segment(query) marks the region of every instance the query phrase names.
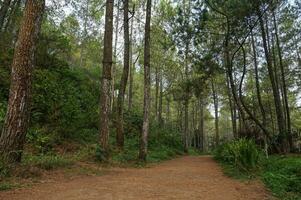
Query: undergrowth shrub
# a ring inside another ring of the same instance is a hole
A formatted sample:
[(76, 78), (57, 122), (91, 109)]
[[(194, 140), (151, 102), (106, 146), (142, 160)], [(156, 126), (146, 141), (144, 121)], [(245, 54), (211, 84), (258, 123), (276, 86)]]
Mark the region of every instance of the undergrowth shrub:
[(5, 177), (9, 175), (10, 173), (9, 166), (5, 161), (4, 163), (3, 159), (0, 159), (0, 179), (1, 181), (1, 177)]
[[(157, 124), (151, 124), (149, 135), (148, 152), (148, 156), (147, 158), (149, 162), (158, 162), (164, 160), (170, 159), (178, 155), (183, 154), (183, 146), (181, 141), (181, 137), (179, 131), (171, 127), (172, 126), (165, 125), (162, 127), (157, 126)], [(135, 115), (133, 121), (138, 122), (133, 124), (131, 129), (126, 129), (133, 131), (130, 133), (126, 133), (125, 143), (123, 151), (116, 149), (112, 151), (112, 160), (116, 162), (126, 163), (129, 162), (136, 161), (138, 156), (139, 148), (139, 137), (141, 130), (141, 124), (137, 123), (143, 118), (138, 118), (139, 115)], [(115, 138), (111, 139), (111, 144), (112, 142), (114, 147)]]
[(219, 146), (214, 152), (214, 155), (216, 159), (226, 164), (232, 165), (236, 168), (241, 171), (250, 171), (255, 169), (259, 166), (262, 155), (261, 151), (258, 148), (253, 140), (243, 139), (239, 139)]
[(264, 182), (272, 191), (276, 196), (282, 199), (289, 200), (301, 200), (301, 157), (295, 157), (273, 156), (266, 160), (264, 165), (264, 169), (262, 174), (262, 178)]
[(107, 161), (107, 156), (108, 156), (106, 151), (104, 151), (102, 147), (99, 145), (97, 145), (96, 148), (95, 153), (95, 157), (97, 161), (102, 161), (100, 162), (104, 161)]
[(26, 155), (23, 160), (23, 164), (28, 166), (29, 165), (35, 166), (45, 170), (50, 170), (69, 166), (73, 164), (73, 161), (60, 155)]

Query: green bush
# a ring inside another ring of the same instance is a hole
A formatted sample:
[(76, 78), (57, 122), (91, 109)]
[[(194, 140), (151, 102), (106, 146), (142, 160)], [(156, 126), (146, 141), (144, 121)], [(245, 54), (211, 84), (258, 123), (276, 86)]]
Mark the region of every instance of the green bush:
[(34, 76), (33, 93), (32, 120), (32, 124), (40, 130), (42, 130), (47, 133), (57, 132), (61, 138), (65, 138), (72, 139), (77, 137), (78, 130), (85, 129), (97, 129), (98, 121), (98, 82), (93, 80), (88, 73), (79, 69), (73, 71), (67, 68), (61, 69), (39, 69), (35, 71)]
[(107, 151), (106, 153), (100, 145), (97, 145), (96, 147), (95, 154), (96, 160), (102, 162), (107, 161), (107, 156), (108, 158)]
[(296, 157), (272, 156), (266, 161), (262, 175), (262, 178), (264, 182), (271, 190), (276, 196), (282, 199), (289, 200), (301, 200), (301, 157)]
[(218, 147), (217, 148), (214, 152), (214, 155), (216, 159), (222, 161), (222, 162), (233, 166), (238, 169), (238, 170), (247, 172), (256, 169), (259, 165), (260, 164), (261, 152), (258, 148), (253, 140), (244, 139), (240, 139), (222, 145)]

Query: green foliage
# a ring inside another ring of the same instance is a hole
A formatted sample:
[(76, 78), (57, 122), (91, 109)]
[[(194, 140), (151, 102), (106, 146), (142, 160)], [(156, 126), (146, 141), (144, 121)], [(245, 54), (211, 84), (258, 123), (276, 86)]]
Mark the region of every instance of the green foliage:
[(234, 141), (222, 145), (217, 148), (214, 153), (215, 158), (227, 164), (232, 165), (239, 170), (245, 172), (251, 171), (258, 168), (260, 163), (261, 153), (260, 151), (253, 140), (241, 139)]
[(108, 157), (107, 152), (103, 150), (103, 148), (99, 145), (96, 146), (95, 154), (96, 160), (102, 162), (106, 162)]
[(49, 170), (60, 168), (72, 165), (73, 163), (73, 161), (62, 156), (58, 155), (27, 155), (24, 157), (23, 164), (26, 165), (30, 165), (38, 167), (42, 169)]
[(9, 176), (10, 172), (9, 165), (4, 161), (2, 160), (4, 159), (0, 159), (0, 178), (3, 177)]
[(27, 139), (42, 153), (50, 151), (55, 144), (59, 144), (63, 139), (71, 139), (83, 143), (94, 141), (97, 135), (98, 111), (98, 88), (98, 82), (94, 80), (94, 75), (84, 70), (79, 69), (75, 70), (71, 70), (67, 68), (60, 69), (37, 69), (34, 74), (33, 94), (32, 117), (31, 121), (32, 123)]
[(142, 130), (143, 118), (142, 112), (138, 111), (140, 110), (134, 110), (133, 108), (133, 110), (125, 112), (124, 117), (124, 130), (126, 135), (130, 136), (130, 137), (139, 135), (141, 130)]
[(112, 161), (115, 162), (122, 163), (135, 162), (138, 156), (139, 142), (139, 141), (138, 137), (128, 137), (130, 138), (126, 138), (125, 143), (124, 150), (120, 152), (118, 149), (112, 152)]
[(264, 169), (262, 174), (262, 178), (264, 182), (271, 190), (276, 196), (282, 199), (289, 200), (296, 200), (301, 199), (301, 157), (296, 157), (272, 156), (266, 161)]
[(217, 160), (220, 161), (224, 169), (224, 172), (229, 175), (236, 178), (249, 178), (254, 175), (254, 171), (256, 175), (261, 177), (264, 182), (271, 190), (275, 196), (285, 200), (299, 200), (301, 197), (301, 156), (272, 156), (267, 159), (263, 159), (261, 152), (257, 148), (255, 144), (252, 140), (241, 139), (239, 140), (230, 142), (220, 146), (214, 151), (214, 155)]
[(8, 183), (2, 182), (4, 183), (0, 183), (0, 191), (10, 190), (11, 189), (15, 187), (16, 187), (16, 186), (10, 183)]
[[(158, 162), (169, 159), (174, 158), (175, 156), (183, 154), (183, 146), (181, 142), (180, 133), (176, 130), (172, 128), (167, 126), (160, 128), (155, 124), (150, 127), (148, 150), (148, 162)], [(132, 162), (136, 162), (138, 156), (139, 144), (139, 133), (136, 135), (130, 135), (125, 139), (125, 143), (124, 150), (120, 152), (119, 150), (113, 151), (112, 160), (115, 162), (125, 163)]]

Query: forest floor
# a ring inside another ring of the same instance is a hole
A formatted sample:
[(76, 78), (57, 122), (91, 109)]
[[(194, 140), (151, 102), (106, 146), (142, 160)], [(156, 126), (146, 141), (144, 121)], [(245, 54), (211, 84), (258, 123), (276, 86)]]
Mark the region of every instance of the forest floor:
[(108, 168), (102, 169), (103, 173), (92, 175), (80, 175), (67, 177), (61, 172), (54, 173), (41, 183), (29, 187), (0, 192), (0, 199), (7, 200), (100, 200), (152, 200), (182, 199), (197, 200), (258, 200), (271, 199), (270, 194), (259, 181), (245, 181), (235, 180), (224, 175), (220, 166), (209, 156), (185, 156), (157, 164), (153, 164), (144, 168)]

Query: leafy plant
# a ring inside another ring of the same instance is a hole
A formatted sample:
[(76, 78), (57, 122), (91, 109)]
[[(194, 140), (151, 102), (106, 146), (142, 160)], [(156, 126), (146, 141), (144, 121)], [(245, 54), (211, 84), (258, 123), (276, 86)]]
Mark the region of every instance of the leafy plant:
[(264, 182), (272, 191), (276, 196), (286, 200), (297, 200), (301, 198), (301, 157), (272, 156), (265, 162), (264, 169), (262, 174), (262, 178)]
[(102, 161), (107, 161), (107, 158), (106, 151), (104, 151), (100, 145), (97, 145), (96, 147), (95, 154), (96, 160), (99, 161), (104, 162)]
[(240, 140), (233, 141), (222, 145), (217, 148), (214, 153), (215, 158), (223, 162), (234, 166), (239, 170), (244, 171), (248, 171), (256, 169), (259, 166), (262, 153), (261, 152), (258, 148), (253, 140), (243, 139), (238, 139)]

